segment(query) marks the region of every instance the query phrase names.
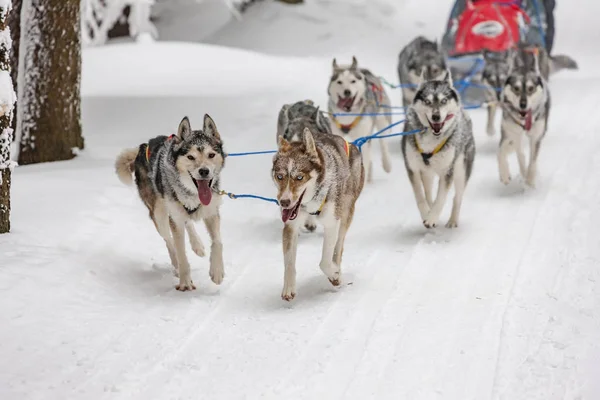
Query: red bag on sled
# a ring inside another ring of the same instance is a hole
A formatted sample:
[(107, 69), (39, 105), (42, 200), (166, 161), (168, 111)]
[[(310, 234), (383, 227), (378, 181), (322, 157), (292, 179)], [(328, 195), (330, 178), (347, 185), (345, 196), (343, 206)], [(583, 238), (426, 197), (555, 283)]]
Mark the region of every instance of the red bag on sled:
[(524, 12), (514, 0), (467, 0), (466, 8), (458, 19), (455, 40), (455, 46), (449, 55), (479, 53), (485, 49), (496, 52), (505, 51), (519, 43), (520, 35), (520, 28), (530, 23), (528, 15)]

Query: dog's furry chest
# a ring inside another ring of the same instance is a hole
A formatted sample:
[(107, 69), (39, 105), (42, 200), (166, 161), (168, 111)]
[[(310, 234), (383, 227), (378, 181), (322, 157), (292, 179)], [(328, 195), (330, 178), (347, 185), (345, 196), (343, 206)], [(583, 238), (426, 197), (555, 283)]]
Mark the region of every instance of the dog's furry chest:
[[(355, 126), (346, 133), (342, 131), (342, 129), (338, 127), (335, 121), (331, 121), (331, 127), (332, 133), (336, 134), (340, 136), (344, 137), (350, 141), (352, 141), (358, 138), (370, 135), (373, 129), (374, 125), (374, 118), (369, 116), (362, 116)], [(335, 118), (340, 124), (345, 125), (349, 125), (353, 123), (357, 117), (355, 116), (339, 116)]]
[(454, 161), (456, 149), (454, 145), (450, 143), (446, 143), (440, 151), (434, 154), (432, 154), (439, 142), (427, 141), (427, 142), (419, 144), (425, 154), (431, 154), (431, 157), (423, 156), (421, 153), (415, 146), (414, 142), (408, 143), (407, 142), (406, 155), (407, 162), (412, 170), (429, 170), (443, 176), (451, 167)]

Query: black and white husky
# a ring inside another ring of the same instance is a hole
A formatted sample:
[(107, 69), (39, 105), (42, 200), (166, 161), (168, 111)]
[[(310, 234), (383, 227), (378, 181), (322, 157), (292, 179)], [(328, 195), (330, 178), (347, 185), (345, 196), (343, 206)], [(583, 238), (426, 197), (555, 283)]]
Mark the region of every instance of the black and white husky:
[(117, 175), (122, 182), (128, 185), (133, 184), (132, 174), (135, 174), (135, 181), (140, 197), (148, 209), (152, 220), (158, 232), (164, 240), (173, 266), (178, 273), (180, 282), (176, 287), (179, 291), (194, 290), (195, 286), (191, 278), (190, 267), (185, 250), (185, 233), (187, 229), (190, 243), (195, 253), (201, 257), (205, 255), (204, 247), (194, 227), (194, 221), (203, 220), (211, 239), (210, 269), (209, 273), (213, 283), (220, 284), (224, 276), (224, 271), (220, 224), (219, 207), (221, 203), (221, 196), (213, 196), (213, 192), (219, 192), (219, 177), (224, 164), (225, 156), (221, 139), (214, 122), (210, 116), (205, 115), (203, 130), (192, 130), (188, 118), (184, 117), (178, 128), (177, 135), (156, 137), (136, 148), (124, 150), (118, 157), (115, 164)]
[[(512, 69), (504, 85), (501, 98), (502, 106), (501, 138), (498, 155), (498, 160), (500, 179), (504, 184), (508, 184), (511, 178), (508, 163), (508, 156), (512, 151), (516, 152), (521, 176), (525, 178), (526, 184), (534, 187), (537, 169), (537, 161), (542, 140), (546, 133), (549, 113), (551, 104), (548, 84), (545, 78), (546, 74), (540, 69), (540, 51), (533, 51), (530, 55), (531, 62), (523, 62), (516, 58)], [(525, 137), (529, 138), (530, 152), (529, 162), (527, 166), (522, 142)]]
[[(374, 75), (367, 69), (359, 68), (356, 58), (353, 57), (352, 64), (348, 66), (338, 66), (337, 61), (333, 59), (333, 70), (328, 89), (329, 99), (329, 111), (331, 115), (331, 128), (332, 132), (345, 138), (349, 141), (353, 141), (360, 137), (372, 135), (374, 128), (381, 130), (392, 124), (392, 119), (390, 113), (391, 102), (383, 87), (381, 80)], [(372, 179), (372, 167), (371, 140), (361, 148), (366, 177), (369, 183)], [(389, 173), (392, 167), (386, 140), (379, 140), (382, 154), (382, 164), (384, 171)], [(371, 115), (375, 113), (380, 115)]]
[[(453, 86), (451, 76), (448, 71), (443, 80), (424, 81), (418, 88), (412, 104), (407, 111), (407, 121), (404, 131), (421, 130), (417, 133), (403, 137), (402, 146), (406, 169), (411, 183), (424, 226), (428, 228), (436, 227), (452, 183), (456, 189), (451, 215), (445, 227), (453, 228), (458, 226), (459, 217), (464, 190), (472, 172), (475, 154), (475, 144), (472, 132), (472, 122), (462, 106), (458, 93)], [(435, 176), (440, 178), (435, 202), (432, 197), (432, 187)]]

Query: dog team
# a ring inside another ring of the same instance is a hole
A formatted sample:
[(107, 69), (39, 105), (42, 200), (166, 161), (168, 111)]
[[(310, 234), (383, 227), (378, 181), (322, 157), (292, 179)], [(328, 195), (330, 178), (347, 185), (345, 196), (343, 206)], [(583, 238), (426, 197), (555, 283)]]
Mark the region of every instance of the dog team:
[[(318, 222), (325, 228), (320, 268), (334, 286), (340, 285), (344, 241), (353, 219), (355, 204), (363, 189), (364, 183), (372, 180), (372, 141), (368, 141), (360, 148), (351, 142), (391, 125), (390, 100), (380, 80), (370, 71), (360, 67), (354, 56), (351, 65), (338, 65), (335, 59), (328, 89), (329, 99), (327, 117), (310, 99), (283, 106), (279, 113), (276, 133), (278, 149), (273, 159), (272, 172), (283, 223), (284, 282), (281, 298), (288, 301), (296, 296), (296, 256), (300, 227), (314, 231)], [(205, 249), (194, 226), (195, 221), (203, 220), (211, 240), (209, 275), (214, 283), (220, 284), (224, 277), (223, 251), (220, 233), (219, 194), (219, 178), (226, 157), (221, 136), (213, 119), (205, 114), (202, 130), (193, 130), (187, 117), (183, 118), (175, 135), (156, 137), (136, 148), (124, 150), (116, 160), (116, 172), (122, 182), (130, 185), (134, 182), (158, 232), (164, 240), (179, 283), (176, 287), (179, 291), (195, 290), (185, 249), (186, 231), (193, 251), (199, 256), (205, 256)], [(451, 215), (445, 226), (452, 229), (458, 226), (463, 195), (473, 169), (476, 150), (471, 119), (463, 107), (445, 60), (436, 43), (419, 36), (406, 46), (399, 55), (398, 72), (406, 114), (404, 132), (419, 130), (402, 138), (402, 152), (407, 173), (424, 227), (436, 227), (450, 190), (454, 184), (455, 193)], [(541, 142), (546, 132), (550, 105), (550, 95), (547, 81), (550, 73), (561, 68), (560, 62), (554, 65), (543, 48), (519, 48), (503, 53), (484, 53), (485, 64), (480, 81), (487, 86), (488, 114), (487, 134), (494, 135), (493, 121), (497, 108), (502, 111), (498, 164), (501, 183), (508, 184), (511, 178), (507, 156), (516, 151), (521, 176), (529, 186), (534, 186)], [(379, 140), (383, 170), (390, 173), (392, 167), (386, 140)], [(529, 157), (526, 161), (523, 142), (529, 140)], [(439, 177), (437, 193), (433, 199), (434, 177)]]

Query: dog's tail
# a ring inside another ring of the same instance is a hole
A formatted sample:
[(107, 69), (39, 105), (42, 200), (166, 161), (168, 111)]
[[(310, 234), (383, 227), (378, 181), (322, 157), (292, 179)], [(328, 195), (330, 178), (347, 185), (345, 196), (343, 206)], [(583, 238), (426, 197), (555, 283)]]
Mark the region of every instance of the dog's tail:
[(138, 153), (138, 148), (130, 148), (122, 151), (118, 156), (116, 160), (115, 165), (116, 172), (121, 182), (129, 186), (133, 184), (134, 163)]
[(576, 70), (578, 69), (578, 65), (575, 60), (570, 57), (566, 55), (554, 55), (550, 57), (550, 74), (553, 74), (563, 69), (567, 69)]

